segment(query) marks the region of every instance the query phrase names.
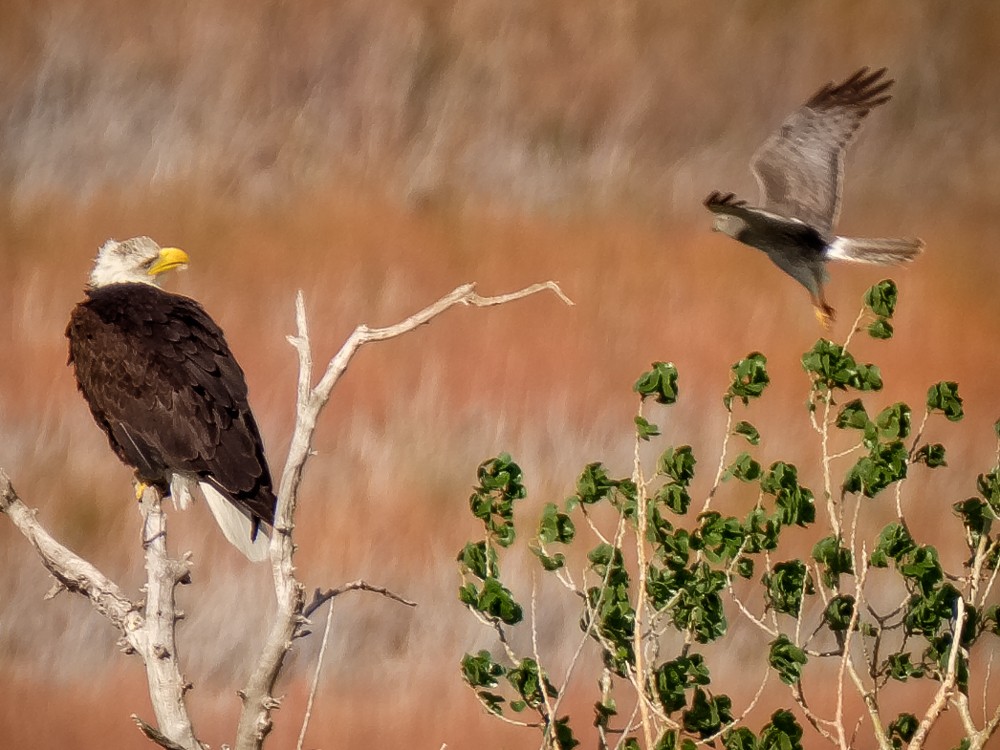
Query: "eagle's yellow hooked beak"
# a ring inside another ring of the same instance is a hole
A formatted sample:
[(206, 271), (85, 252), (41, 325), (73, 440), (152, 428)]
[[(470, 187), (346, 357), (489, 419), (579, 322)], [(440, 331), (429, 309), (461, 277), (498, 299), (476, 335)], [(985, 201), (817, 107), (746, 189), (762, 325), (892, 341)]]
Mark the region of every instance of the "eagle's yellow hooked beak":
[(147, 273), (151, 276), (156, 276), (164, 272), (187, 265), (189, 261), (189, 256), (183, 250), (173, 247), (167, 247), (160, 250), (158, 259), (149, 269)]

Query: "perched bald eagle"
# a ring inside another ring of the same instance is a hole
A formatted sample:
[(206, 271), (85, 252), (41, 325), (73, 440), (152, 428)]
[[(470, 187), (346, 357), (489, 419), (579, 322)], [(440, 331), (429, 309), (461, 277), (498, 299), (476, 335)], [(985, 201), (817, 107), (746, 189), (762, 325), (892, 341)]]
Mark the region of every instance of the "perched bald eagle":
[(104, 430), (114, 451), (123, 462), (134, 468), (137, 480), (171, 494), (176, 504), (187, 506), (195, 485), (200, 489), (227, 539), (253, 561), (266, 559), (276, 501), (259, 431), (249, 406), (244, 374), (231, 352), (221, 329), (195, 300), (158, 288), (160, 274), (188, 263), (188, 255), (178, 248), (161, 248), (147, 236), (119, 242), (111, 240), (99, 249), (86, 292), (87, 298), (75, 307), (66, 331), (69, 342), (69, 361), (74, 367), (78, 386), (99, 426)]

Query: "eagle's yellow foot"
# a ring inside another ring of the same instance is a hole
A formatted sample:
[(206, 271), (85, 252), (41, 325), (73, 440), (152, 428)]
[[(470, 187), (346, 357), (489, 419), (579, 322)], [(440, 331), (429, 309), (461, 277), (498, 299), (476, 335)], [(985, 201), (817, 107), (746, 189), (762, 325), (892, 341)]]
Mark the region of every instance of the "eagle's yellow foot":
[(150, 486), (140, 480), (136, 479), (135, 482), (135, 497), (136, 501), (141, 501), (145, 490)]
[(832, 324), (835, 319), (835, 313), (833, 309), (827, 305), (820, 306), (815, 304), (814, 309), (814, 313), (817, 320), (824, 330), (829, 332), (832, 328)]

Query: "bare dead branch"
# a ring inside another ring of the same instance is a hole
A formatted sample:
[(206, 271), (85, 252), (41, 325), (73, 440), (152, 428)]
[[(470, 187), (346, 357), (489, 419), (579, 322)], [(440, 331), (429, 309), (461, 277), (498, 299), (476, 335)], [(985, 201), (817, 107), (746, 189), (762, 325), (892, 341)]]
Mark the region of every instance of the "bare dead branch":
[(176, 743), (157, 729), (146, 722), (136, 714), (132, 714), (131, 717), (143, 734), (151, 741), (167, 750), (186, 750), (183, 746)]
[(7, 515), (36, 551), (45, 567), (65, 589), (86, 596), (98, 612), (107, 618), (127, 637), (141, 625), (142, 618), (140, 605), (134, 602), (122, 591), (120, 587), (91, 564), (56, 541), (38, 521), (35, 510), (27, 507), (19, 498), (8, 475), (0, 468), (0, 511)]
[(145, 604), (140, 604), (127, 597), (120, 587), (91, 564), (56, 541), (37, 521), (36, 513), (21, 501), (4, 471), (0, 469), (0, 511), (6, 514), (35, 549), (44, 565), (64, 589), (86, 596), (96, 610), (105, 617), (121, 632), (127, 651), (136, 653), (143, 659), (150, 688), (150, 698), (160, 728), (153, 731), (165, 741), (154, 740), (163, 746), (197, 750), (202, 747), (195, 737), (183, 697), (190, 686), (180, 672), (174, 636), (177, 615), (174, 598), (174, 587), (189, 575), (187, 562), (170, 560), (166, 553), (166, 520), (161, 508), (159, 491), (146, 487), (141, 508), (143, 516), (143, 535), (147, 576)]
[(182, 581), (189, 580), (190, 573), (188, 560), (173, 560), (168, 557), (166, 549), (166, 517), (162, 509), (160, 492), (154, 487), (146, 487), (142, 496), (143, 535), (147, 578), (146, 587), (145, 620), (142, 630), (143, 642), (139, 652), (145, 664), (151, 699), (160, 731), (184, 748), (200, 748), (201, 744), (196, 740), (185, 702), (185, 693), (191, 687), (181, 672), (175, 636), (177, 617), (175, 587)]
[(325, 592), (315, 588), (312, 600), (303, 609), (303, 617), (309, 617), (326, 602), (348, 591), (365, 591), (376, 593), (410, 607), (416, 607), (417, 603), (404, 598), (384, 587), (374, 586), (360, 579), (333, 589), (329, 589)]
[(304, 300), (301, 291), (296, 296), (296, 335), (289, 338), (299, 357), (296, 420), (288, 455), (278, 487), (278, 498), (270, 554), (277, 604), (276, 616), (255, 668), (240, 695), (243, 701), (235, 746), (236, 750), (259, 750), (272, 725), (270, 713), (278, 704), (272, 692), (286, 655), (304, 620), (305, 597), (304, 588), (295, 576), (293, 562), (294, 547), (292, 540), (293, 521), (303, 469), (310, 455), (318, 416), (329, 400), (333, 388), (359, 349), (366, 343), (385, 340), (403, 335), (428, 322), (459, 303), (481, 307), (503, 304), (549, 289), (568, 304), (573, 304), (552, 281), (532, 285), (516, 292), (493, 297), (479, 296), (473, 283), (463, 285), (397, 324), (382, 329), (359, 325), (331, 360), (318, 383), (312, 385), (312, 358)]

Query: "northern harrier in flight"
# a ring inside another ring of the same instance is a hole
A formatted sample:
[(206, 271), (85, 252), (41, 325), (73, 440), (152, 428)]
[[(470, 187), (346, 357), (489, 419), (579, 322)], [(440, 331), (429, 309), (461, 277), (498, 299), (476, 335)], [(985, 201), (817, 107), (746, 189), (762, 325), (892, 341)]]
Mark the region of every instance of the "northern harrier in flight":
[(834, 318), (835, 310), (825, 301), (823, 285), (828, 278), (824, 264), (831, 259), (888, 265), (913, 261), (925, 244), (917, 238), (851, 238), (834, 235), (841, 202), (845, 151), (870, 110), (888, 101), (893, 79), (884, 79), (886, 68), (872, 72), (864, 67), (841, 84), (828, 83), (786, 119), (762, 145), (751, 160), (751, 168), (759, 184), (762, 207), (754, 207), (730, 194), (714, 192), (705, 200), (705, 206), (716, 215), (712, 228), (766, 253), (777, 266), (808, 288), (818, 319), (826, 328)]

